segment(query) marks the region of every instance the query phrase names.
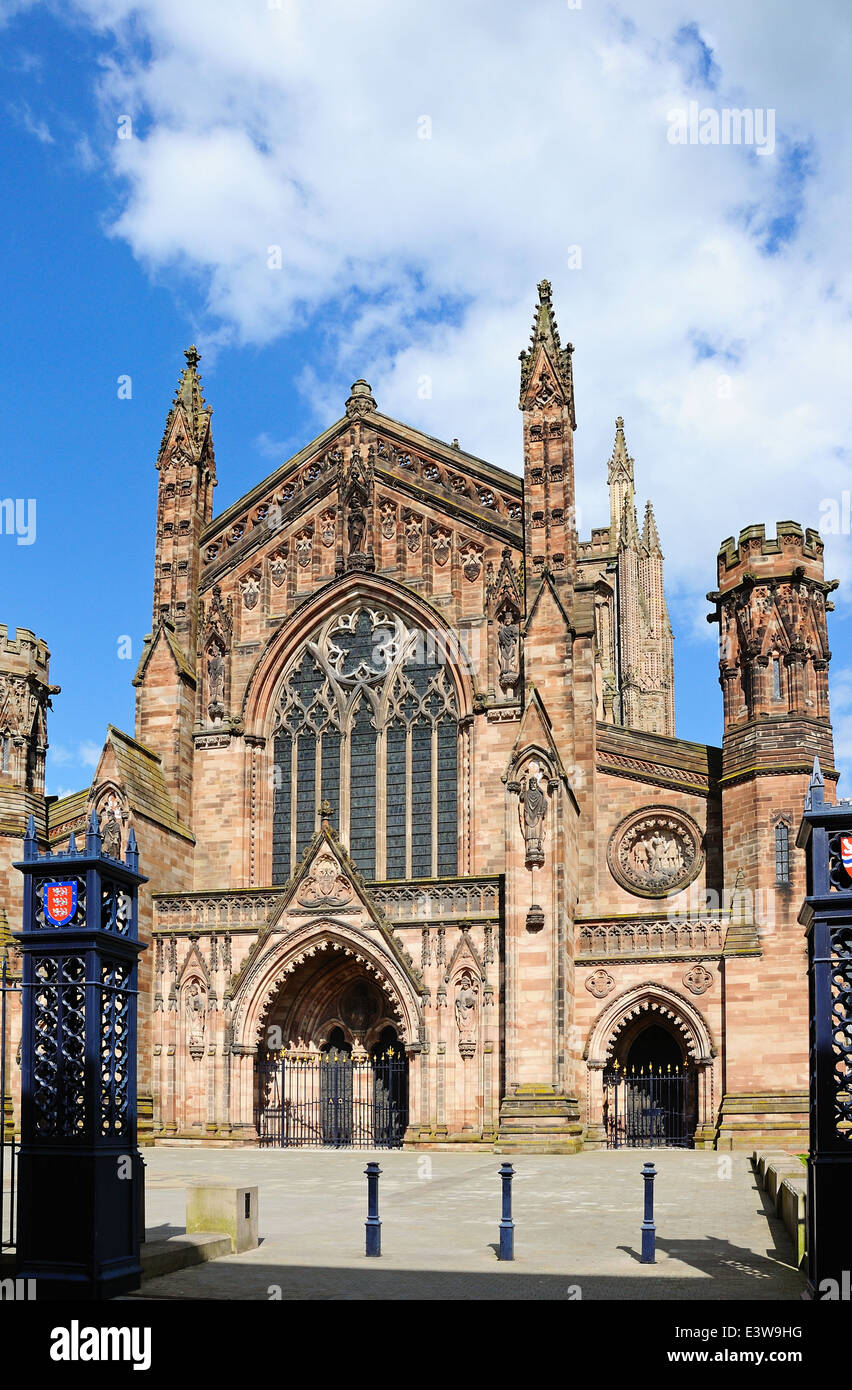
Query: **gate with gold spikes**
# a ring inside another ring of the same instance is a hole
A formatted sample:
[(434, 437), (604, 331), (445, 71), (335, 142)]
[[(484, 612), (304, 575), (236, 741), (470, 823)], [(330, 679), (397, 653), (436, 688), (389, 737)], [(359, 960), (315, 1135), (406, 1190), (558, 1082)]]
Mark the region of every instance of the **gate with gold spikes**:
[(617, 1063), (603, 1075), (604, 1097), (603, 1119), (609, 1148), (692, 1147), (694, 1127), (692, 1123), (690, 1073), (688, 1069), (668, 1066), (621, 1067)]
[(408, 1118), (408, 1062), (402, 1048), (391, 1048), (354, 1058), (350, 1051), (329, 1049), (321, 1052), (284, 1052), (261, 1056), (256, 1063), (256, 1125), (260, 1147), (401, 1148)]

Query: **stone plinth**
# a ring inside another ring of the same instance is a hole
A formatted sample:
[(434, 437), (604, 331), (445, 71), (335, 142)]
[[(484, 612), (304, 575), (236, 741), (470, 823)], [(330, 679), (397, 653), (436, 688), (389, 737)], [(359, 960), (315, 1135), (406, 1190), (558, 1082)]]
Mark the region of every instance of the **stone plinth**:
[(232, 1253), (238, 1253), (258, 1247), (258, 1187), (244, 1187), (221, 1184), (193, 1186), (187, 1189), (186, 1222), (187, 1234), (202, 1232), (226, 1233), (230, 1239)]

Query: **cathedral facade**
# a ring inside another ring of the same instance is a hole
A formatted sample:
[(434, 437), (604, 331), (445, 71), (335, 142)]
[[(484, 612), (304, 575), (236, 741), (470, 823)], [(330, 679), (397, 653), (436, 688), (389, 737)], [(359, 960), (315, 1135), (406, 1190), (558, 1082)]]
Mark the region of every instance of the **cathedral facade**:
[[(650, 1140), (729, 1149), (765, 1140), (798, 1147), (807, 1129), (807, 988), (804, 934), (796, 919), (806, 884), (795, 835), (815, 755), (829, 784), (836, 781), (829, 709), (826, 613), (831, 607), (819, 535), (792, 522), (750, 527), (722, 543), (708, 621), (718, 623), (725, 723), (721, 749), (675, 737), (673, 655), (660, 540), (650, 502), (638, 520), (634, 470), (620, 417), (608, 466), (609, 522), (581, 540), (575, 524), (573, 348), (560, 342), (548, 282), (540, 284), (530, 348), (521, 354), (522, 477), (383, 415), (365, 380), (355, 382), (340, 419), (218, 517), (213, 510), (216, 464), (195, 349), (189, 349), (158, 452), (153, 621), (137, 671), (134, 735), (110, 727), (92, 786), (60, 801), (43, 797), (49, 680), (47, 647), (26, 630), (0, 634), (2, 847), (7, 921), (19, 921), (20, 886), (13, 868), (27, 816), (34, 813), (42, 846), (62, 847), (97, 812), (106, 853), (121, 856), (132, 824), (148, 880), (140, 901), (140, 1141), (226, 1144), (353, 1142), (384, 1142), (566, 1151)], [(366, 1129), (351, 1118), (366, 1094)]]

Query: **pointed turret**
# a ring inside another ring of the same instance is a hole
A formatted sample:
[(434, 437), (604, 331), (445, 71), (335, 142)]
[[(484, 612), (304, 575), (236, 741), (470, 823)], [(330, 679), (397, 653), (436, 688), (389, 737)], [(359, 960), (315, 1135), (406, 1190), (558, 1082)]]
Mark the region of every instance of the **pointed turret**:
[(198, 370), (200, 354), (193, 344), (185, 351), (186, 365), (181, 373), (167, 420), (161, 444), (158, 462), (162, 457), (170, 440), (176, 418), (180, 416), (187, 429), (189, 439), (198, 451), (202, 449), (209, 435), (212, 410), (205, 402), (201, 386), (201, 376)]
[(608, 483), (610, 496), (611, 534), (611, 544), (617, 543), (626, 498), (634, 501), (634, 460), (629, 455), (626, 443), (623, 418), (619, 416), (616, 421), (616, 432), (612, 455), (608, 463)]
[(621, 514), (618, 536), (618, 544), (620, 549), (628, 548), (632, 550), (639, 551), (642, 545), (642, 541), (639, 533), (635, 504), (632, 494), (629, 496), (625, 496)]
[[(534, 316), (530, 348), (519, 353), (521, 364), (520, 402), (522, 410), (527, 405), (531, 386), (534, 390), (536, 403), (549, 404), (555, 383), (547, 380), (547, 372), (540, 383), (536, 369), (540, 366), (541, 358), (545, 357), (555, 379), (556, 388), (569, 412), (572, 429), (576, 427), (573, 386), (572, 361), (573, 345), (569, 343), (563, 349), (552, 305), (550, 281), (544, 280), (538, 284), (539, 302)], [(544, 402), (538, 398), (542, 393), (548, 397)]]
[(168, 415), (157, 459), (159, 482), (153, 613), (154, 630), (164, 618), (174, 625), (183, 652), (193, 661), (195, 637), (195, 594), (199, 573), (199, 543), (202, 530), (212, 518), (213, 492), (216, 482), (211, 426), (212, 408), (205, 403), (198, 366), (200, 355), (193, 345), (185, 351), (186, 365), (181, 373)]
[(573, 584), (576, 570), (577, 542), (574, 493), (573, 432), (576, 426), (571, 363), (572, 346), (562, 347), (551, 303), (551, 287), (547, 280), (538, 284), (538, 301), (529, 350), (521, 352), (520, 406), (524, 423), (524, 497), (526, 588), (528, 606), (532, 601), (535, 589), (548, 570), (558, 585)]
[(663, 559), (652, 503), (649, 499), (646, 503), (645, 515), (642, 536), (643, 543), (649, 554), (658, 554)]
[(204, 400), (198, 366), (200, 355), (194, 345), (185, 351), (186, 364), (180, 375), (157, 456), (158, 488), (153, 596), (153, 628), (146, 640), (134, 683), (137, 693), (135, 734), (141, 743), (158, 753), (174, 788), (180, 817), (189, 817), (187, 769), (192, 767), (192, 738), (196, 682), (202, 533), (212, 518), (216, 474), (211, 425), (212, 410)]

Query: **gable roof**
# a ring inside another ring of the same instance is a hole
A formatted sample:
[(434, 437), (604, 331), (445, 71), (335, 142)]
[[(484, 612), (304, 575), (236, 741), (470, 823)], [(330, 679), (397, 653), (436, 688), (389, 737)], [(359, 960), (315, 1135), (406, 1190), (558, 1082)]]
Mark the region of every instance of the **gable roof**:
[[(416, 449), (439, 459), (441, 463), (487, 488), (497, 488), (519, 505), (522, 499), (522, 478), (461, 449), (376, 411), (371, 411), (358, 421), (364, 428), (386, 434), (406, 449)], [(209, 523), (201, 535), (202, 547), (240, 520), (243, 513), (262, 502), (319, 453), (329, 448), (338, 439), (351, 431), (356, 422), (345, 416), (322, 432)], [(472, 519), (495, 523), (512, 539), (521, 540), (522, 520), (500, 516), (473, 498), (452, 494), (453, 510), (470, 510)], [(444, 491), (409, 471), (397, 469), (378, 456), (375, 461), (376, 475), (403, 487), (416, 484), (416, 490), (445, 505), (448, 499)], [(326, 478), (327, 487), (333, 478)]]

